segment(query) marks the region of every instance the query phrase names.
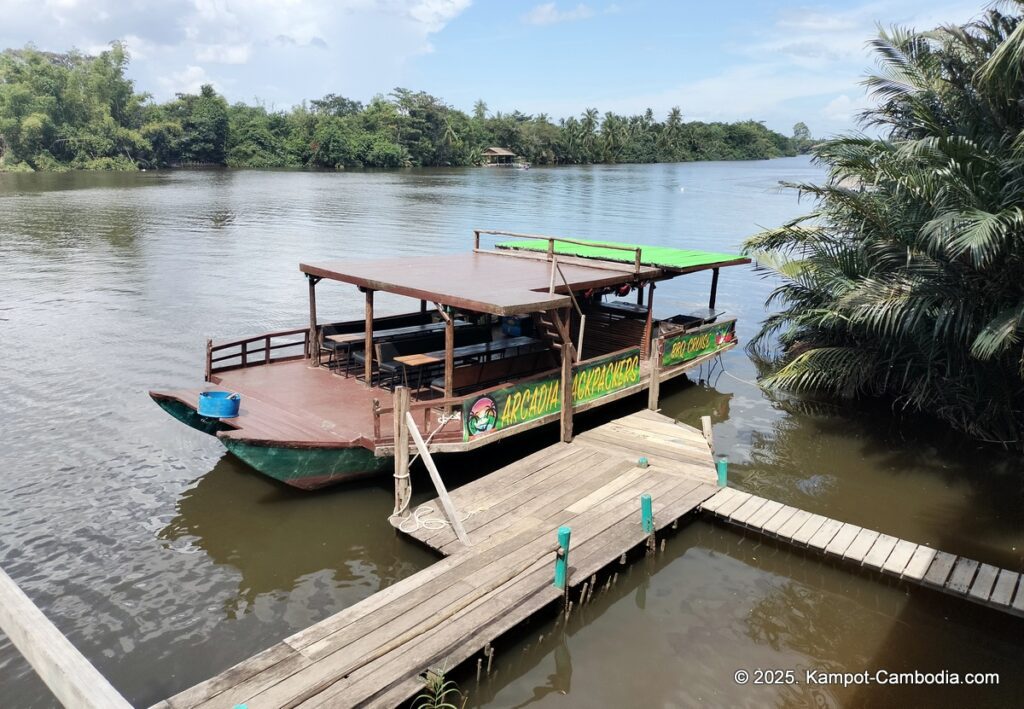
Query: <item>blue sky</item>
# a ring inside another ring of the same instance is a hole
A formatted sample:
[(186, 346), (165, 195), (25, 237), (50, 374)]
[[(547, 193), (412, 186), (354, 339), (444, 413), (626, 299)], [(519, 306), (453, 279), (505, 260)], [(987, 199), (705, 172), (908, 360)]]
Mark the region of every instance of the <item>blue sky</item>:
[(652, 107), (659, 116), (677, 104), (688, 119), (717, 120), (755, 119), (788, 134), (796, 121), (803, 120), (817, 137), (852, 128), (855, 114), (867, 105), (859, 80), (872, 63), (865, 46), (877, 23), (929, 28), (938, 24), (966, 21), (983, 10), (986, 0), (907, 0), (792, 3), (737, 0), (731, 2), (638, 0), (546, 2), (503, 0), (0, 0), (0, 45), (17, 47), (33, 41), (41, 49), (99, 51), (112, 39), (125, 40), (133, 56), (130, 73), (139, 88), (162, 100), (209, 81), (231, 101), (259, 99), (269, 107), (283, 108), (333, 91), (362, 101), (397, 86), (428, 91), (467, 111), (479, 97), (494, 111), (545, 112), (555, 118), (578, 113), (588, 106), (630, 114)]

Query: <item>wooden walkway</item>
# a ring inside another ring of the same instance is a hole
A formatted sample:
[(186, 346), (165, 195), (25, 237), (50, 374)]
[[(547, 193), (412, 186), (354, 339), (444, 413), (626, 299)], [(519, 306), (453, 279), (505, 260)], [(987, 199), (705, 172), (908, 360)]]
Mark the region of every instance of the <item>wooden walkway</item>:
[(1024, 584), (1019, 573), (941, 551), (879, 532), (829, 518), (730, 488), (724, 488), (702, 504), (701, 508), (729, 522), (798, 546), (869, 568), (906, 581), (917, 583), (1012, 614), (1024, 616)]
[[(519, 623), (563, 596), (553, 583), (558, 527), (571, 527), (568, 586), (577, 587), (650, 537), (641, 525), (640, 496), (652, 495), (655, 529), (664, 529), (717, 492), (712, 456), (702, 433), (658, 414), (644, 410), (579, 434), (572, 443), (550, 446), (452, 492), (451, 497), (463, 520), (471, 545), (465, 548), (445, 523), (437, 500), (420, 506), (399, 528), (447, 557), (432, 566), (299, 633), (211, 679), (160, 703), (159, 707), (228, 707), (246, 703), (248, 707), (393, 706), (416, 695), (422, 688), (421, 673), (432, 668), (454, 668)], [(638, 467), (640, 456), (648, 458), (649, 468)]]

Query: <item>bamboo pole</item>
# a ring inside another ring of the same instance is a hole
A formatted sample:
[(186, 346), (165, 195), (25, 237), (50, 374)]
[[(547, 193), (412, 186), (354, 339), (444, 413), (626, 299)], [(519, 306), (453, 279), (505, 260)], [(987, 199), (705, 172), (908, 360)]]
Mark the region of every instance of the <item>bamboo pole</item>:
[(409, 431), (438, 493), (442, 506), (457, 537), (466, 547), (470, 547), (471, 543), (450, 497), (445, 487), (430, 453), (422, 437), (410, 412), (406, 412), (405, 416), (409, 426)]
[(652, 354), (649, 359), (650, 365), (650, 379), (648, 391), (648, 410), (657, 411), (660, 397), (660, 374), (664, 343), (664, 338), (658, 338), (655, 343), (652, 349)]
[(365, 310), (364, 373), (366, 386), (372, 386), (372, 375), (374, 354), (373, 351), (373, 310), (374, 290), (367, 289), (365, 292)]
[(394, 471), (395, 487), (395, 502), (393, 515), (408, 516), (411, 497), (411, 483), (409, 465), (409, 435), (406, 414), (409, 410), (410, 392), (406, 386), (396, 386), (394, 394), (394, 449), (395, 467)]
[(647, 300), (647, 315), (644, 330), (641, 352), (641, 357), (645, 358), (649, 357), (651, 349), (651, 339), (653, 331), (653, 296), (656, 285), (652, 282), (649, 287), (650, 288)]
[(0, 569), (0, 628), (20, 652), (62, 705), (71, 709), (131, 709), (130, 705), (98, 671), (47, 618), (7, 574)]

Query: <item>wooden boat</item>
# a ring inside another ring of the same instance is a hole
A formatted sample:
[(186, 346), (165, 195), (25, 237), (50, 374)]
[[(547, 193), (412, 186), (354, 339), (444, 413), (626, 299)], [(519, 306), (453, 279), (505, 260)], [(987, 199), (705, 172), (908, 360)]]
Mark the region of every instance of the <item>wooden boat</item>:
[[(646, 390), (656, 407), (659, 385), (737, 345), (734, 321), (715, 308), (719, 268), (750, 262), (731, 254), (617, 243), (586, 241), (477, 230), (472, 251), (438, 256), (299, 264), (309, 286), (309, 326), (227, 342), (207, 342), (204, 386), (149, 394), (175, 419), (221, 440), (228, 450), (265, 475), (299, 488), (310, 489), (387, 471), (393, 467), (394, 391), (399, 385), (412, 389), (410, 409), (431, 452), (468, 451), (559, 420), (563, 440), (571, 439), (573, 414)], [(708, 308), (659, 320), (652, 313), (656, 286), (665, 280), (710, 269), (712, 276)], [(318, 323), (315, 286), (324, 279), (349, 283), (363, 293), (365, 318), (352, 322)], [(227, 390), (241, 395), (240, 413), (232, 418), (208, 418), (196, 411), (200, 391)], [(382, 317), (374, 314), (374, 293), (392, 293), (420, 301), (418, 310)], [(491, 248), (480, 248), (483, 236), (505, 239)]]

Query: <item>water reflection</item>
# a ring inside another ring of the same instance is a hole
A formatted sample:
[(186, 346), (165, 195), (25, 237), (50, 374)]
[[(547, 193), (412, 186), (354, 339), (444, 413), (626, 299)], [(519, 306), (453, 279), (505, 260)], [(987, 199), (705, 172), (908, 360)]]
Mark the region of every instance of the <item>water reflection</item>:
[(288, 595), (315, 575), (340, 602), (348, 596), (346, 589), (384, 588), (435, 561), (435, 556), (409, 548), (386, 524), (389, 495), (375, 484), (354, 485), (315, 495), (296, 491), (259, 475), (231, 455), (225, 455), (210, 472), (177, 499), (175, 516), (156, 535), (172, 550), (185, 554), (201, 550), (215, 563), (238, 571), (238, 593), (223, 598), (225, 618), (237, 618), (252, 610), (260, 595)]

